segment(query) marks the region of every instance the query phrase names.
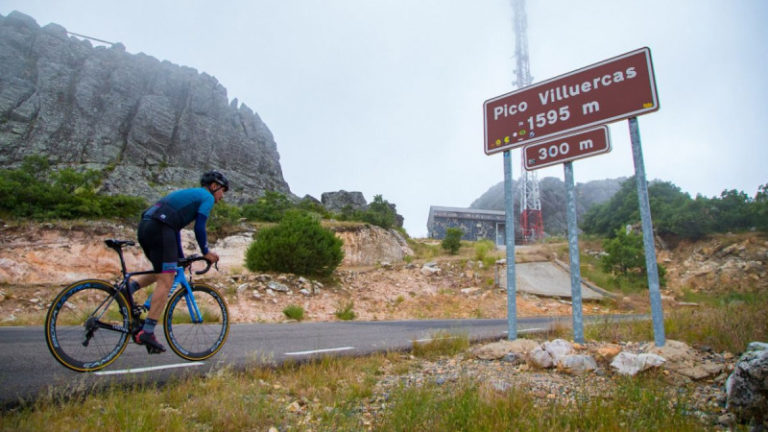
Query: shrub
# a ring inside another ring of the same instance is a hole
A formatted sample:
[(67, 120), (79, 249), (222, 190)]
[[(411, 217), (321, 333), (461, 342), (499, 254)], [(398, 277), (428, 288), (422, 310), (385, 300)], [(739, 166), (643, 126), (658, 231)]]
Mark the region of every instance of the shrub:
[(463, 234), (463, 230), (459, 228), (447, 228), (445, 237), (441, 244), (442, 248), (447, 251), (451, 254), (456, 254), (460, 247), (460, 241)]
[(348, 321), (349, 320), (354, 320), (356, 317), (356, 313), (353, 311), (354, 303), (353, 301), (349, 301), (348, 303), (342, 306), (340, 305), (338, 309), (336, 310), (335, 315), (339, 319)]
[(252, 271), (271, 271), (291, 273), (306, 276), (329, 276), (336, 269), (343, 259), (342, 240), (338, 238), (329, 230), (323, 228), (317, 220), (308, 214), (297, 211), (288, 211), (277, 226), (259, 231), (254, 242), (250, 245), (246, 253), (246, 267)]
[(283, 313), (287, 318), (292, 319), (299, 321), (302, 321), (304, 317), (304, 309), (300, 306), (292, 304), (287, 306), (287, 307), (283, 309)]

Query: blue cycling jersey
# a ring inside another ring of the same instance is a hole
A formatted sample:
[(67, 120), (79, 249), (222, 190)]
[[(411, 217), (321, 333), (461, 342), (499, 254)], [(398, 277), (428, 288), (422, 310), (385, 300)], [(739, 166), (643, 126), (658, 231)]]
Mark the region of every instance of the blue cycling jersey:
[(143, 217), (157, 220), (179, 231), (191, 222), (195, 220), (195, 234), (201, 250), (204, 254), (208, 252), (205, 225), (215, 202), (214, 196), (208, 189), (200, 187), (175, 191), (161, 199), (144, 213)]

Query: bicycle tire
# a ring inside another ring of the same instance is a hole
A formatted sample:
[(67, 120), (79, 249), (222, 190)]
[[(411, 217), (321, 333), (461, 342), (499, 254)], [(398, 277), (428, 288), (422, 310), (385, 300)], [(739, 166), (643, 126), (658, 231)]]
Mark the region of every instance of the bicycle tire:
[[(67, 368), (79, 372), (92, 372), (106, 367), (119, 357), (125, 349), (129, 340), (128, 332), (131, 316), (127, 300), (108, 281), (89, 279), (75, 282), (64, 288), (52, 302), (45, 319), (45, 334), (47, 346), (56, 360)], [(97, 327), (93, 324), (95, 319), (89, 319), (99, 313), (101, 323), (114, 327), (109, 329)], [(86, 339), (89, 327), (92, 331), (91, 336)]]
[(199, 361), (209, 358), (219, 351), (227, 339), (230, 324), (227, 304), (217, 290), (206, 284), (191, 284), (191, 292), (203, 318), (203, 322), (193, 324), (187, 301), (188, 291), (183, 287), (175, 291), (170, 298), (163, 318), (165, 337), (171, 349), (182, 358), (192, 361)]

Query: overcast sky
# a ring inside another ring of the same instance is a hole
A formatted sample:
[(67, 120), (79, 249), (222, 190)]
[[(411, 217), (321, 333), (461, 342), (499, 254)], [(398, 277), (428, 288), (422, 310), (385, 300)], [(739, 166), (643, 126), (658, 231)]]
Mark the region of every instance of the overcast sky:
[[(42, 26), (54, 21), (73, 32), (124, 44), (128, 53), (143, 53), (213, 75), (228, 91), (229, 99), (236, 98), (256, 111), (275, 136), (284, 177), (295, 195), (320, 197), (324, 191), (361, 191), (369, 203), (377, 193), (396, 205), (410, 236), (425, 237), (429, 205), (465, 207), (504, 177), (502, 154), (487, 156), (483, 150), (483, 101), (515, 90), (513, 17), (510, 0), (131, 0), (0, 0), (0, 15), (17, 10), (32, 16)], [(760, 184), (768, 183), (768, 141), (764, 138), (768, 115), (768, 0), (647, 0), (642, 2), (615, 0), (527, 0), (530, 67), (534, 83), (646, 46), (651, 49), (661, 110), (638, 118), (648, 179), (671, 181), (687, 193), (716, 196), (726, 189), (738, 189), (753, 197)], [(613, 152), (574, 162), (575, 182), (634, 175), (627, 120), (611, 124)], [(539, 177), (564, 177), (561, 165), (536, 171)], [(520, 150), (513, 150), (513, 177), (520, 177)]]

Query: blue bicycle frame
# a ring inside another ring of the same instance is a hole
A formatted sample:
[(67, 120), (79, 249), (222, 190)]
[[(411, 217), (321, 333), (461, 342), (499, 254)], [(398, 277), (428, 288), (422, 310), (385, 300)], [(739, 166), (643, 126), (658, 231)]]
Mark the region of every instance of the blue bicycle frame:
[[(168, 294), (168, 299), (172, 295), (177, 288), (181, 285), (186, 291), (184, 295), (190, 316), (193, 323), (198, 324), (203, 322), (203, 319), (194, 296), (190, 285), (184, 273), (184, 267), (180, 266), (176, 266), (176, 274), (172, 285)], [(151, 305), (152, 294), (150, 294), (144, 304), (144, 307), (148, 310), (150, 309)]]

